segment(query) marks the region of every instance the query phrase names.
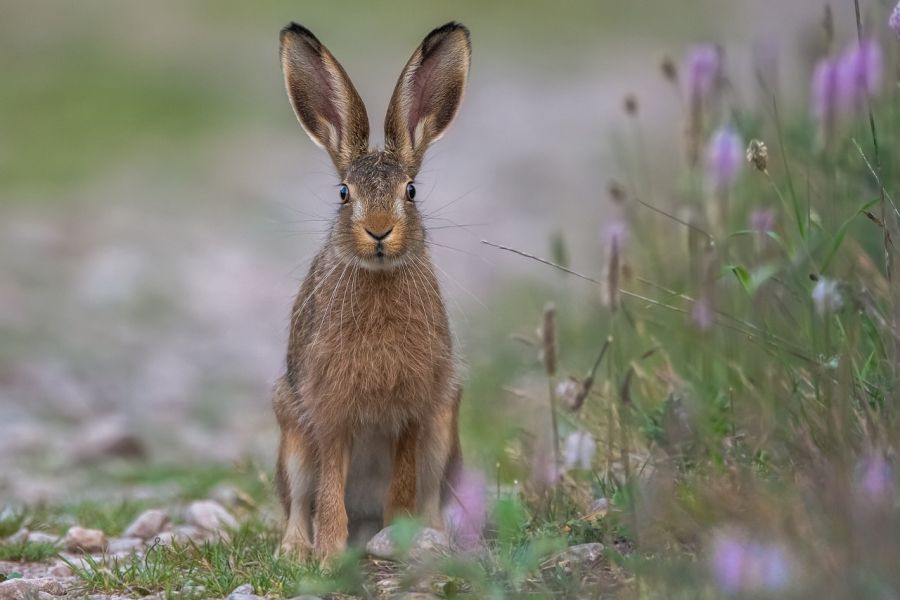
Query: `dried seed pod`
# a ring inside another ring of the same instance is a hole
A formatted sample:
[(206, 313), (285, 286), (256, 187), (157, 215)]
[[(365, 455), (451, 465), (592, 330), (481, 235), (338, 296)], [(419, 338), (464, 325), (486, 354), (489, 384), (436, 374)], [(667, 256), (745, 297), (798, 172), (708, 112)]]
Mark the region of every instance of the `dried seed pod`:
[(546, 373), (551, 376), (555, 375), (557, 366), (556, 345), (556, 310), (554, 304), (550, 303), (544, 307), (543, 324), (541, 329), (542, 339), (542, 355)]

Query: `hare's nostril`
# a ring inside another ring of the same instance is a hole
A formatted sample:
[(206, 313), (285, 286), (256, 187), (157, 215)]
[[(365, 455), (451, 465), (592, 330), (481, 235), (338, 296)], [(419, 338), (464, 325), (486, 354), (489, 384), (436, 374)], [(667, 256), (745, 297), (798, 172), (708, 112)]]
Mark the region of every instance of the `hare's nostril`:
[(393, 226), (379, 232), (375, 232), (367, 228), (365, 230), (370, 237), (377, 242), (380, 242), (384, 240), (390, 235), (393, 230)]

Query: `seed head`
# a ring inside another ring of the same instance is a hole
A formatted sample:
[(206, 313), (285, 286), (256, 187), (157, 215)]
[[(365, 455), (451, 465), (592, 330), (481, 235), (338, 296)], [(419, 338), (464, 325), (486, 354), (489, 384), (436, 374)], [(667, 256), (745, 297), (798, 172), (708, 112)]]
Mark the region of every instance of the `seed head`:
[(544, 309), (543, 324), (541, 329), (542, 345), (542, 355), (546, 373), (551, 376), (555, 375), (557, 366), (556, 347), (556, 310), (552, 303), (546, 305)]
[(678, 85), (678, 70), (673, 60), (669, 56), (665, 56), (660, 63), (660, 68), (664, 78), (674, 85)]
[(624, 109), (627, 114), (632, 117), (637, 116), (638, 112), (639, 106), (637, 98), (634, 94), (629, 94), (624, 98), (623, 105)]
[(756, 139), (750, 141), (747, 150), (746, 155), (748, 162), (761, 172), (767, 173), (768, 155), (768, 150), (765, 143)]

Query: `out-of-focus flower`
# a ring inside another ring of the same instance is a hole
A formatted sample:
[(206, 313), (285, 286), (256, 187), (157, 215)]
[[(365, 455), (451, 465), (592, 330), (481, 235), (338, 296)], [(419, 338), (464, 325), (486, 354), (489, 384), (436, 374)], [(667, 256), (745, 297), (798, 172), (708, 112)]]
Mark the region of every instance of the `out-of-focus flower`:
[(712, 45), (700, 45), (692, 48), (687, 55), (685, 69), (686, 75), (687, 95), (693, 99), (706, 99), (714, 92), (719, 83), (722, 73), (722, 61), (720, 49)]
[(559, 401), (568, 409), (574, 410), (581, 394), (582, 385), (578, 380), (572, 377), (567, 377), (560, 380), (557, 384), (555, 389), (555, 393)]
[(762, 235), (766, 234), (774, 230), (776, 215), (774, 209), (769, 208), (765, 209), (757, 209), (750, 213), (749, 222), (750, 229)]
[(894, 7), (894, 8), (889, 18), (888, 23), (889, 27), (900, 37), (900, 2)]
[(759, 172), (767, 173), (768, 155), (768, 150), (765, 143), (756, 139), (750, 140), (746, 153), (747, 161), (755, 167)]
[(839, 283), (831, 279), (820, 277), (813, 289), (811, 296), (817, 312), (821, 317), (835, 312), (841, 309), (843, 305), (843, 297), (841, 293)]
[(752, 542), (743, 536), (720, 534), (714, 540), (710, 555), (710, 569), (717, 585), (725, 593), (731, 595), (743, 593), (773, 593), (782, 591), (790, 584), (791, 570), (788, 558), (783, 548), (777, 544)]
[(883, 58), (881, 50), (877, 42), (871, 39), (863, 39), (849, 47), (841, 56), (838, 67), (838, 97), (842, 108), (851, 111), (859, 110), (865, 105), (866, 101), (877, 93), (881, 85), (883, 74)]
[(714, 324), (714, 315), (710, 300), (705, 295), (695, 301), (691, 313), (691, 317), (696, 326), (702, 331), (707, 331), (711, 329)]
[(469, 469), (462, 470), (452, 486), (452, 500), (448, 508), (448, 515), (455, 544), (464, 551), (475, 551), (481, 546), (482, 535), (487, 519), (487, 487), (485, 475), (480, 471)]
[(829, 145), (833, 135), (837, 117), (838, 95), (838, 66), (836, 62), (828, 58), (823, 58), (817, 64), (813, 73), (811, 88), (811, 111), (818, 125), (819, 135), (819, 143), (824, 147)]
[(601, 234), (601, 238), (607, 252), (621, 252), (629, 237), (629, 229), (627, 223), (622, 219), (614, 219), (607, 222), (603, 227)]
[(693, 168), (698, 165), (704, 129), (704, 125), (722, 78), (722, 56), (719, 48), (709, 45), (692, 47), (686, 58), (685, 70), (686, 74), (685, 91), (687, 106), (687, 120), (685, 130), (685, 148), (688, 165)]
[(860, 494), (868, 503), (877, 505), (886, 503), (892, 498), (895, 485), (893, 467), (882, 454), (878, 453), (864, 458), (860, 463), (858, 469), (857, 484)]
[(706, 162), (708, 182), (715, 193), (720, 194), (726, 191), (735, 181), (740, 172), (743, 165), (744, 155), (743, 141), (738, 133), (730, 127), (726, 126), (718, 129), (713, 134), (708, 145)]
[(577, 431), (568, 435), (565, 441), (564, 456), (564, 469), (569, 470), (578, 467), (585, 470), (589, 470), (592, 465), (592, 461), (596, 448), (596, 443), (593, 437), (590, 433), (582, 431)]

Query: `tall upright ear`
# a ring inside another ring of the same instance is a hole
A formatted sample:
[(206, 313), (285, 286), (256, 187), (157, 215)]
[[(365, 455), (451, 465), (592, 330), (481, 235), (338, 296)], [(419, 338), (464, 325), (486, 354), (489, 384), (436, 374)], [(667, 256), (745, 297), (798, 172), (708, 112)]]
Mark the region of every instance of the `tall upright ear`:
[(462, 99), (468, 75), (471, 51), (468, 29), (459, 23), (451, 22), (432, 31), (414, 52), (400, 75), (389, 105), (385, 125), (385, 148), (399, 159), (401, 163), (413, 172), (419, 170), (427, 147), (442, 136), (456, 115)]
[(295, 113), (303, 128), (314, 142), (328, 151), (341, 177), (345, 175), (352, 160), (368, 150), (369, 123), (365, 107), (360, 97), (343, 68), (328, 50), (309, 30), (296, 23), (291, 23), (280, 32), (280, 53), (286, 88)]

